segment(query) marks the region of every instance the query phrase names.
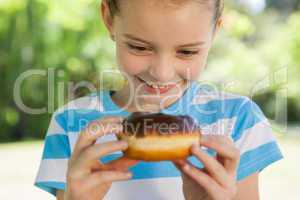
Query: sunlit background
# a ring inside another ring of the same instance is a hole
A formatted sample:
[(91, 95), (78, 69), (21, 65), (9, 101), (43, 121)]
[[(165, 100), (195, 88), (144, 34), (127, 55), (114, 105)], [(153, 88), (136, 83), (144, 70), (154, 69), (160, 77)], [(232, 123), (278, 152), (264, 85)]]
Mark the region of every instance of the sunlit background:
[[(54, 199), (50, 195), (32, 186), (42, 153), (42, 140), (45, 135), (52, 112), (73, 98), (84, 95), (90, 92), (85, 88), (79, 88), (75, 91), (76, 95), (68, 95), (68, 83), (72, 82), (76, 84), (82, 81), (92, 81), (96, 83), (98, 72), (105, 69), (113, 69), (117, 67), (114, 58), (114, 46), (102, 24), (98, 10), (100, 0), (90, 0), (0, 0), (0, 145), (0, 155), (1, 159), (0, 172), (0, 199)], [(273, 200), (281, 199), (296, 200), (300, 198), (299, 188), (300, 123), (300, 0), (226, 0), (226, 6), (224, 18), (224, 26), (217, 39), (209, 58), (209, 62), (206, 70), (200, 79), (222, 89), (248, 96), (259, 104), (271, 122), (286, 159), (269, 167), (262, 172), (260, 184), (262, 199)], [(41, 114), (27, 114), (15, 101), (14, 95), (15, 83), (23, 73), (33, 69), (38, 70), (45, 70), (46, 76), (36, 75), (23, 81), (20, 87), (22, 103), (28, 107), (37, 108), (46, 107), (48, 112)], [(117, 75), (106, 77), (104, 89), (118, 88), (122, 83), (121, 77)], [(55, 83), (52, 96), (49, 92), (49, 74), (53, 75)], [(67, 86), (59, 91), (59, 84)]]

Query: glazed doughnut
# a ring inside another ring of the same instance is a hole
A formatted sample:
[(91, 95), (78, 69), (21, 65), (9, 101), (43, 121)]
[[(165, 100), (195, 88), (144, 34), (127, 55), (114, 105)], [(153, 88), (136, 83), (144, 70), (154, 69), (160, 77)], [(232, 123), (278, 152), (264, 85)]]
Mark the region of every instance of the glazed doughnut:
[(123, 132), (118, 134), (117, 136), (119, 140), (124, 140), (128, 142), (128, 147), (124, 152), (125, 156), (136, 160), (153, 161), (184, 159), (190, 155), (190, 147), (195, 143), (199, 143), (201, 135), (200, 127), (199, 126), (194, 119), (187, 115), (174, 116), (161, 113), (139, 112), (134, 112), (123, 121)]

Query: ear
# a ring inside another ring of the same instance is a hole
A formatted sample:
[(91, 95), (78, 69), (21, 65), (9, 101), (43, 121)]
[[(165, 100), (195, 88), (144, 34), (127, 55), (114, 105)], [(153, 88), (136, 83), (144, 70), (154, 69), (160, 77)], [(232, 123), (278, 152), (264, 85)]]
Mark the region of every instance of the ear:
[(217, 34), (221, 29), (223, 26), (223, 16), (220, 16), (215, 25), (215, 28), (213, 34), (213, 40), (215, 40)]
[(221, 16), (218, 20), (216, 24), (216, 28), (218, 32), (222, 27), (223, 25), (223, 16)]
[(108, 4), (106, 0), (102, 0), (101, 5), (99, 9), (99, 10), (101, 13), (102, 19), (106, 27), (109, 32), (110, 36), (112, 39), (113, 41), (114, 39), (113, 34), (114, 36), (113, 23), (113, 18), (112, 18)]

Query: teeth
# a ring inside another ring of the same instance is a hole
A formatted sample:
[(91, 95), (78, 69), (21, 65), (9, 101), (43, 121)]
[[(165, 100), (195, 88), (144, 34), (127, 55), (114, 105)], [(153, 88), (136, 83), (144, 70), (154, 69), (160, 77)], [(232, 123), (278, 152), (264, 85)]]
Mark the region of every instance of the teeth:
[(167, 86), (160, 86), (161, 89), (163, 89), (167, 88)]
[(150, 86), (154, 88), (157, 89), (158, 89), (158, 86), (153, 84), (153, 85)]
[(153, 88), (156, 89), (164, 89), (168, 87), (166, 86), (161, 86), (150, 83), (146, 83), (149, 85)]
[(141, 79), (142, 81), (146, 82), (147, 85), (155, 89), (164, 89), (169, 87), (165, 85), (159, 85), (155, 84), (152, 82), (147, 82)]

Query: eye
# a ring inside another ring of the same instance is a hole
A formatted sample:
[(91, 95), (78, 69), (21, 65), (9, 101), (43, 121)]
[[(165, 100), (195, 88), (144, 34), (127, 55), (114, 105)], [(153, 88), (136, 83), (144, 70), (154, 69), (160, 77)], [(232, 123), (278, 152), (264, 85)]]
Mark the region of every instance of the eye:
[(146, 51), (150, 49), (148, 48), (143, 46), (133, 45), (128, 43), (127, 45), (130, 49), (138, 51)]
[(199, 53), (199, 51), (184, 50), (182, 50), (178, 51), (179, 54), (184, 56), (188, 56), (187, 57), (195, 55)]

